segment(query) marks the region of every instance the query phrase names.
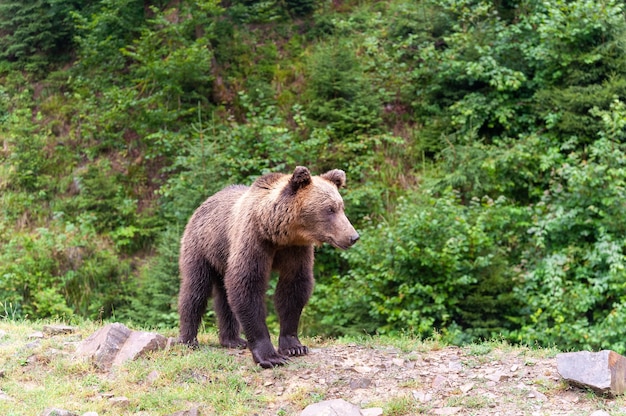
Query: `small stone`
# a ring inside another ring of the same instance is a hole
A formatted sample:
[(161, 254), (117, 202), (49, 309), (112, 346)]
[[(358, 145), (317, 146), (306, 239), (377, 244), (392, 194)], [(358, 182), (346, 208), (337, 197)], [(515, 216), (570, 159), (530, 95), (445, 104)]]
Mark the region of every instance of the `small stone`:
[(301, 412), (300, 416), (335, 416), (339, 415), (344, 416), (362, 416), (361, 410), (356, 406), (342, 399), (335, 399), (333, 400), (328, 400), (313, 404), (308, 406)]
[(354, 390), (359, 389), (364, 389), (368, 388), (371, 384), (373, 380), (366, 378), (362, 378), (360, 379), (354, 379), (350, 381), (350, 388)]
[(383, 414), (383, 409), (378, 407), (374, 407), (374, 408), (361, 409), (361, 412), (362, 416), (382, 416)]
[(374, 370), (370, 367), (366, 366), (356, 366), (352, 368), (354, 369), (353, 370), (361, 374), (365, 374), (370, 373)]
[(437, 375), (433, 380), (431, 386), (436, 389), (442, 387), (448, 383), (448, 380), (444, 377), (440, 375)]
[(118, 396), (120, 397), (115, 397), (111, 398), (108, 400), (112, 407), (120, 407), (124, 408), (129, 406), (130, 405), (130, 401), (128, 398), (123, 396)]
[(516, 364), (512, 366), (511, 365), (510, 372), (516, 372), (519, 368), (520, 367)]
[(461, 386), (460, 389), (464, 394), (466, 394), (474, 387), (474, 383), (468, 383)]
[(76, 329), (73, 327), (65, 325), (44, 325), (43, 328), (43, 334), (53, 336), (55, 335), (70, 334), (74, 333)]
[(433, 414), (441, 416), (445, 416), (454, 415), (464, 409), (461, 407), (444, 407), (442, 408), (433, 410)]
[(494, 373), (487, 375), (486, 376), (487, 379), (493, 381), (497, 383), (507, 379), (511, 376), (507, 375), (509, 374), (505, 374), (501, 372), (498, 371)]
[(160, 373), (156, 370), (153, 370), (147, 375), (146, 380), (148, 383), (152, 384), (160, 377)]
[(199, 416), (199, 412), (197, 407), (193, 407), (193, 408), (188, 410), (182, 411), (177, 412), (170, 415), (171, 416)]
[(405, 360), (401, 358), (394, 358), (396, 359), (392, 359), (392, 364), (397, 366), (400, 367), (404, 366)]
[(40, 339), (44, 338), (44, 336), (43, 332), (39, 331), (37, 331), (33, 333), (32, 332), (29, 336), (28, 334), (28, 339)]
[(7, 332), (3, 330), (0, 330), (0, 339), (4, 338), (7, 334)]
[(589, 388), (600, 394), (619, 395), (624, 393), (626, 389), (626, 357), (609, 350), (605, 350), (595, 353), (586, 351), (567, 353), (562, 353), (557, 355), (557, 369), (562, 378), (572, 384), (585, 388)]
[(42, 416), (77, 416), (79, 415), (75, 413), (64, 409), (52, 408), (47, 408), (49, 409), (45, 409), (41, 415)]
[(413, 391), (413, 397), (421, 403), (426, 403), (431, 401), (432, 399), (432, 394), (424, 392), (425, 391)]
[(454, 372), (458, 372), (462, 370), (463, 368), (463, 367), (460, 361), (453, 360), (455, 361), (450, 361), (448, 364), (448, 370)]
[(9, 395), (4, 392), (0, 390), (0, 401), (13, 401), (13, 398), (9, 396)]
[(611, 416), (608, 412), (601, 410), (597, 410), (590, 414), (589, 416)]
[(82, 416), (98, 416), (98, 413), (96, 412), (91, 411), (89, 412), (83, 413)]

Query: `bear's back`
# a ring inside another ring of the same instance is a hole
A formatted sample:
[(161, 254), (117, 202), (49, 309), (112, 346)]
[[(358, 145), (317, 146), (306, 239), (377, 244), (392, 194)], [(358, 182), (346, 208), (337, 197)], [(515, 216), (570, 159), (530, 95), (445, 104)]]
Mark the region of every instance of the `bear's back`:
[(236, 204), (250, 188), (242, 185), (232, 185), (216, 193), (203, 202), (195, 211), (186, 227), (181, 244), (181, 261), (184, 256), (202, 255), (219, 273), (224, 273), (230, 249), (229, 234), (235, 220), (233, 213)]

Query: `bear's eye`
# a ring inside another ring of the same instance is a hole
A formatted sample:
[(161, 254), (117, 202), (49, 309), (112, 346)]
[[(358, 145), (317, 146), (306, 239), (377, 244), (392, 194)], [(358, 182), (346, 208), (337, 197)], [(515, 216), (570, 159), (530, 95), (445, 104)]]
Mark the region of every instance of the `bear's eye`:
[(333, 207), (328, 207), (327, 210), (328, 214), (332, 214), (336, 213), (336, 209)]

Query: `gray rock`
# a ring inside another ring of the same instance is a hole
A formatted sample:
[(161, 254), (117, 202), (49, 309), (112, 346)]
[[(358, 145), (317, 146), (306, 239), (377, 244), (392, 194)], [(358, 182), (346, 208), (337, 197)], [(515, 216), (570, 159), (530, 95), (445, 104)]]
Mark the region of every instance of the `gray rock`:
[(352, 379), (350, 382), (350, 388), (354, 390), (357, 389), (366, 389), (371, 385), (372, 381), (371, 379), (367, 378), (361, 378), (359, 379)]
[(127, 397), (121, 396), (119, 397), (113, 397), (108, 400), (109, 404), (114, 407), (118, 407), (125, 408), (129, 406), (130, 405), (130, 401)]
[(44, 325), (43, 328), (43, 334), (46, 335), (52, 336), (57, 335), (70, 334), (74, 333), (76, 329), (73, 327), (65, 325)]
[(98, 413), (96, 412), (91, 411), (89, 412), (83, 413), (82, 416), (98, 416)]
[(626, 389), (626, 358), (616, 352), (608, 350), (604, 350), (596, 353), (584, 351), (558, 354), (556, 358), (557, 360), (557, 370), (563, 379), (567, 381), (571, 384), (585, 388), (589, 388), (601, 394), (616, 395), (623, 394)]
[(335, 399), (333, 400), (327, 400), (307, 406), (299, 416), (362, 416), (360, 408), (342, 399)]
[(590, 414), (589, 416), (611, 416), (608, 412), (601, 410), (597, 410)]
[(129, 360), (134, 360), (147, 352), (164, 348), (167, 343), (167, 339), (161, 335), (154, 333), (134, 331), (119, 323), (113, 323), (102, 328), (83, 341), (78, 347), (76, 353), (77, 357), (92, 359), (99, 368), (107, 370), (114, 366), (118, 366)]
[(121, 349), (113, 361), (114, 366), (123, 364), (124, 362), (134, 360), (147, 352), (159, 350), (165, 348), (167, 344), (167, 338), (157, 333), (132, 331)]
[(189, 410), (181, 411), (172, 414), (169, 416), (199, 416), (199, 412), (197, 407), (194, 407)]
[(378, 407), (374, 407), (374, 408), (361, 409), (361, 412), (363, 416), (382, 416), (383, 414), (383, 409)]
[(55, 408), (47, 408), (49, 409), (45, 409), (41, 416), (79, 416), (77, 413), (71, 412), (67, 410)]

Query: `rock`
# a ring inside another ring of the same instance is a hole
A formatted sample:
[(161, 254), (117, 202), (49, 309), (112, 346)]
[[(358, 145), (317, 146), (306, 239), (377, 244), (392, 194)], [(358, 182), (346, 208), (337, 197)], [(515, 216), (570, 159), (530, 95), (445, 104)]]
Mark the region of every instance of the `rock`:
[(464, 408), (460, 407), (444, 407), (442, 408), (433, 410), (432, 413), (436, 415), (445, 416), (454, 415), (460, 412)]
[(374, 407), (374, 408), (361, 409), (361, 412), (362, 416), (382, 416), (383, 414), (383, 409), (378, 407)]
[(195, 407), (189, 410), (181, 411), (174, 413), (168, 416), (199, 416), (199, 412), (197, 407)]
[(413, 397), (421, 403), (427, 403), (431, 401), (432, 399), (432, 394), (422, 391), (413, 391)]
[(460, 361), (456, 360), (453, 360), (448, 362), (448, 370), (452, 372), (458, 372), (462, 371), (463, 367)]
[(28, 339), (40, 339), (44, 338), (44, 336), (43, 332), (39, 331), (37, 331), (28, 335)]
[(496, 372), (485, 376), (485, 378), (494, 382), (498, 383), (509, 378), (510, 376), (499, 371)]
[(401, 358), (395, 358), (393, 359), (392, 360), (392, 364), (399, 367), (405, 366), (404, 365), (405, 360)]
[(154, 333), (134, 331), (119, 323), (113, 323), (102, 328), (83, 341), (78, 347), (76, 353), (78, 357), (93, 359), (97, 366), (102, 369), (107, 370), (114, 366), (118, 366), (129, 360), (133, 360), (149, 351), (165, 348), (167, 343), (167, 339), (161, 335)]
[(91, 411), (89, 412), (83, 413), (82, 416), (98, 416), (98, 413), (96, 412)]
[(134, 360), (149, 351), (154, 351), (165, 348), (167, 344), (167, 338), (157, 333), (132, 331), (121, 349), (113, 361), (114, 366), (123, 364), (124, 362)]
[(130, 401), (127, 397), (121, 396), (117, 397), (113, 397), (108, 400), (109, 404), (114, 407), (122, 408), (126, 408), (130, 405)]
[(600, 394), (619, 395), (623, 394), (626, 389), (626, 357), (609, 350), (604, 350), (596, 353), (586, 351), (567, 353), (562, 353), (557, 355), (557, 370), (563, 379), (572, 384), (585, 388), (589, 388)]
[(449, 383), (447, 379), (443, 376), (441, 375), (437, 375), (433, 380), (431, 386), (436, 389), (444, 386)]
[(465, 394), (466, 394), (471, 390), (473, 389), (474, 385), (474, 383), (468, 383), (461, 386), (460, 385), (460, 390)]
[(0, 391), (0, 401), (13, 401), (13, 398), (11, 397), (7, 394), (1, 390)]
[(71, 412), (67, 410), (54, 408), (47, 408), (49, 409), (45, 409), (41, 415), (42, 416), (79, 416), (77, 413)]
[(147, 375), (146, 380), (149, 384), (152, 384), (160, 378), (160, 374), (157, 370), (153, 370)]
[(590, 414), (589, 416), (611, 416), (608, 412), (601, 410), (597, 410)]
[(364, 389), (368, 388), (371, 384), (373, 380), (366, 378), (362, 378), (360, 379), (352, 379), (350, 382), (350, 388), (354, 390), (357, 389)]
[(361, 410), (356, 406), (342, 399), (336, 399), (332, 400), (328, 400), (313, 404), (308, 406), (301, 412), (300, 416), (362, 416)]
[(2, 330), (0, 330), (0, 339), (4, 338), (7, 335), (6, 331)]
[(43, 328), (43, 334), (52, 336), (57, 335), (69, 334), (74, 333), (76, 329), (73, 327), (65, 325), (44, 325)]

